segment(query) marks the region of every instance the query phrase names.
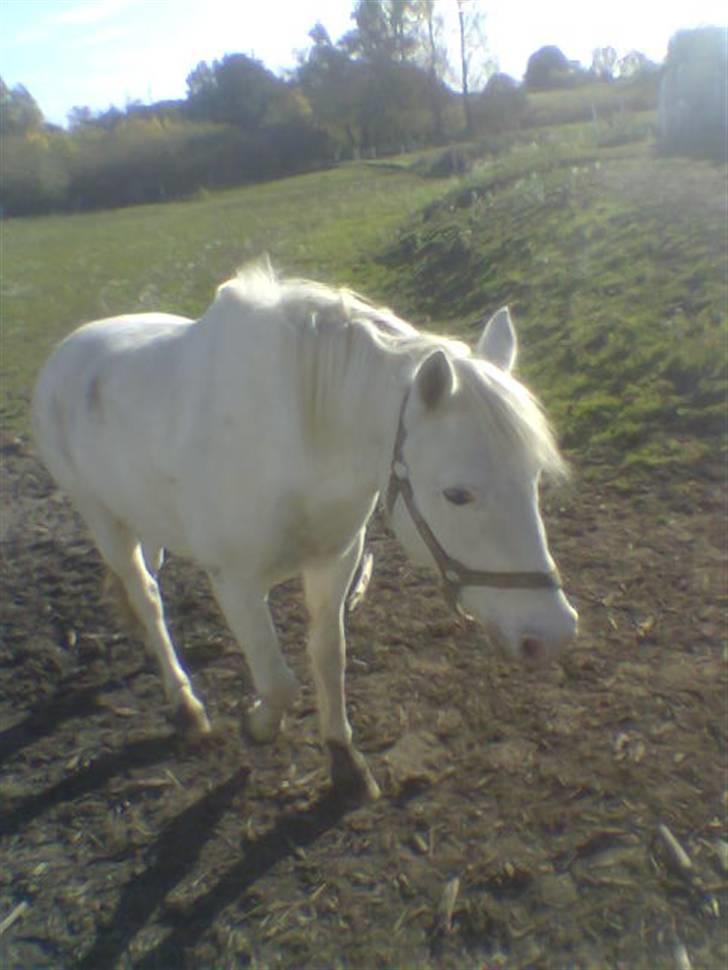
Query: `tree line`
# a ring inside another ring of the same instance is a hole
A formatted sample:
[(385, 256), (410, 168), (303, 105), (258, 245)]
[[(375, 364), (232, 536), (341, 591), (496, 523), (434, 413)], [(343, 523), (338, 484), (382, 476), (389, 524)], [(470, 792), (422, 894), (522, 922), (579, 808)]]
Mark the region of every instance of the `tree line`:
[(620, 60), (611, 48), (596, 50), (590, 69), (568, 60), (558, 47), (545, 47), (531, 55), (522, 84), (498, 71), (488, 51), (482, 14), (476, 0), (456, 0), (460, 35), (459, 64), (450, 64), (443, 23), (435, 0), (355, 0), (352, 11), (353, 28), (334, 42), (319, 22), (310, 30), (310, 46), (281, 78), (252, 56), (235, 52), (211, 63), (201, 62), (189, 72), (185, 99), (145, 105), (137, 103), (96, 113), (80, 105), (68, 114), (68, 130), (47, 124), (31, 94), (22, 85), (10, 89), (0, 80), (0, 135), (3, 158), (0, 203), (6, 216), (56, 211), (77, 211), (186, 197), (201, 189), (214, 189), (321, 168), (345, 159), (394, 153), (518, 127), (523, 121), (529, 93), (651, 73), (657, 68), (637, 51)]

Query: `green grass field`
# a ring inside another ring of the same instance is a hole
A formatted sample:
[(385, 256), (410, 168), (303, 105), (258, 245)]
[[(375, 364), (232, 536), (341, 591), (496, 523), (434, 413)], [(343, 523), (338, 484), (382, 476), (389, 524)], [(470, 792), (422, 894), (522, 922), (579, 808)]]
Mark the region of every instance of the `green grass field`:
[(0, 293), (2, 336), (0, 371), (0, 418), (7, 429), (27, 431), (27, 403), (34, 376), (54, 344), (80, 322), (124, 312), (158, 309), (197, 317), (208, 307), (217, 285), (232, 275), (240, 265), (266, 251), (281, 270), (370, 289), (371, 255), (392, 242), (397, 226), (443, 191), (445, 187), (410, 175), (363, 164), (210, 195), (194, 201), (79, 215), (8, 220), (2, 226), (2, 289)]
[(53, 344), (79, 322), (121, 312), (155, 308), (197, 316), (208, 306), (215, 287), (245, 261), (267, 251), (279, 269), (357, 288), (420, 325), (469, 335), (469, 324), (507, 302), (514, 310), (522, 339), (522, 374), (545, 401), (567, 446), (584, 457), (607, 458), (619, 467), (690, 466), (715, 451), (724, 429), (727, 298), (724, 171), (703, 162), (658, 159), (646, 139), (648, 128), (641, 114), (622, 116), (614, 125), (581, 123), (535, 130), (532, 138), (519, 137), (510, 151), (481, 157), (468, 177), (436, 180), (423, 175), (422, 155), (388, 164), (350, 164), (337, 169), (202, 197), (193, 201), (91, 214), (5, 221), (2, 228), (0, 417), (6, 430), (26, 434), (28, 400), (34, 376)]

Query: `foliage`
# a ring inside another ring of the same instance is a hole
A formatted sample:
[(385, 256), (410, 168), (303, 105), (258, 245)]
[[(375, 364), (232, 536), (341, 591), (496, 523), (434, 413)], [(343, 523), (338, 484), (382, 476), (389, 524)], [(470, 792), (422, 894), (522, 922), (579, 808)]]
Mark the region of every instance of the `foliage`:
[(568, 85), (574, 76), (575, 71), (573, 65), (559, 48), (553, 45), (547, 45), (534, 52), (529, 58), (524, 78), (524, 82), (527, 88), (532, 91), (550, 90)]
[(243, 54), (230, 54), (210, 65), (202, 61), (187, 77), (188, 95), (185, 110), (191, 119), (230, 124), (249, 131), (258, 130), (275, 102), (280, 99), (285, 89), (285, 84), (274, 76), (261, 62)]
[(411, 0), (357, 0), (354, 6), (352, 17), (357, 27), (342, 38), (341, 45), (345, 52), (370, 62), (386, 62), (397, 61), (402, 63), (411, 59), (419, 45), (419, 31), (420, 21), (416, 3)]
[(349, 158), (398, 151), (444, 137), (453, 96), (442, 80), (445, 67), (440, 25), (432, 4), (416, 0), (404, 3), (399, 0), (367, 0), (355, 6), (356, 27), (334, 44), (319, 23), (311, 32), (312, 48), (300, 62), (294, 77), (313, 112), (339, 146), (339, 156)]
[[(660, 73), (635, 51), (617, 63), (609, 47), (595, 53), (595, 68), (609, 84), (569, 62), (557, 47), (542, 48), (531, 57), (524, 86), (496, 72), (480, 93), (474, 89), (490, 71), (479, 0), (458, 0), (461, 31), (461, 94), (445, 83), (450, 74), (436, 0), (368, 0), (355, 4), (355, 28), (334, 43), (319, 23), (311, 32), (312, 45), (286, 77), (276, 77), (261, 62), (243, 54), (231, 54), (210, 63), (202, 62), (189, 73), (187, 99), (147, 105), (136, 103), (98, 113), (79, 105), (70, 112), (68, 133), (45, 125), (32, 97), (21, 86), (10, 91), (0, 82), (3, 163), (0, 175), (0, 207), (6, 216), (118, 206), (186, 197), (198, 192), (325, 167), (340, 160), (377, 157), (459, 142), (464, 134), (499, 152), (528, 129), (590, 120), (601, 128), (600, 146), (618, 146), (642, 139), (650, 131), (648, 119), (625, 118), (630, 111), (655, 109)], [(461, 175), (470, 161), (459, 151), (443, 154), (432, 170)], [(676, 40), (675, 52), (686, 46)]]
[(42, 125), (43, 119), (42, 112), (33, 98), (23, 85), (17, 85), (10, 89), (0, 76), (0, 135), (21, 135), (39, 130)]
[(654, 73), (660, 70), (659, 66), (648, 58), (644, 53), (637, 50), (630, 50), (618, 61), (618, 76), (623, 79), (636, 77), (642, 75)]
[(471, 94), (487, 75), (492, 72), (493, 65), (488, 56), (484, 27), (484, 16), (476, 0), (457, 0), (460, 61), (459, 66), (463, 108), (465, 123), (465, 133), (471, 136), (474, 130), (474, 123)]
[(79, 126), (71, 134), (42, 132), (4, 139), (0, 203), (7, 215), (23, 215), (58, 209), (75, 211), (160, 201), (190, 195), (202, 186), (217, 188), (277, 177), (322, 166), (333, 154), (327, 135), (301, 114), (296, 118), (249, 132), (230, 125), (126, 116), (109, 130), (93, 125)]
[(614, 47), (610, 46), (594, 49), (592, 56), (592, 63), (590, 68), (590, 72), (596, 79), (604, 81), (612, 81), (616, 75), (618, 68), (619, 60), (617, 52)]
[(357, 59), (353, 59), (323, 36), (319, 36), (307, 58), (299, 67), (298, 78), (302, 92), (332, 138), (342, 144), (340, 153), (349, 157), (380, 152), (402, 151), (407, 146), (432, 140), (435, 125), (431, 111), (433, 93), (440, 99), (441, 93), (429, 75), (414, 65), (401, 61), (383, 60), (375, 66)]
[(0, 174), (0, 214), (37, 214), (63, 207), (68, 196), (70, 181), (69, 169), (71, 157), (71, 150), (68, 137), (62, 134), (49, 134), (38, 130), (22, 135), (5, 135), (2, 141), (2, 168)]

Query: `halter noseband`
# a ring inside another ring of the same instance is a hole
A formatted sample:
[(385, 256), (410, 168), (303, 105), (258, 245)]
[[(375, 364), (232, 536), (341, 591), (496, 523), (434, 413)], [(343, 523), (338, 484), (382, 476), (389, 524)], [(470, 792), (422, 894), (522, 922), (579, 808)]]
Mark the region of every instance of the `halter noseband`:
[(387, 514), (391, 519), (396, 500), (401, 494), (411, 519), (433, 558), (440, 573), (445, 597), (451, 608), (460, 612), (458, 597), (463, 587), (474, 586), (491, 587), (501, 589), (561, 589), (562, 583), (557, 569), (549, 572), (529, 571), (520, 572), (477, 570), (466, 566), (454, 559), (445, 551), (417, 506), (403, 452), (406, 435), (404, 424), (404, 415), (409, 397), (408, 389), (401, 406), (385, 503)]

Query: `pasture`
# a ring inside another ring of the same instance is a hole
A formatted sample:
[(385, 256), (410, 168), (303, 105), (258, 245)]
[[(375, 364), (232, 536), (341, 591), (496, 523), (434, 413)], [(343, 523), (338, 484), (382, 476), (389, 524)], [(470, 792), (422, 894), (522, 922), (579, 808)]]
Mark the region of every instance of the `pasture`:
[[(0, 613), (0, 964), (9, 967), (433, 967), (640, 968), (723, 965), (728, 958), (726, 828), (725, 480), (720, 448), (725, 398), (725, 173), (705, 164), (654, 159), (648, 144), (589, 125), (571, 125), (478, 161), (460, 180), (426, 177), (428, 158), (358, 165), (174, 204), (89, 215), (6, 222), (3, 227), (0, 538), (2, 542)], [(483, 633), (449, 612), (433, 577), (411, 567), (378, 517), (368, 538), (376, 566), (369, 593), (349, 622), (348, 700), (356, 739), (384, 791), (381, 801), (348, 810), (329, 795), (302, 641), (305, 619), (297, 583), (277, 589), (271, 604), (286, 655), (304, 687), (284, 732), (272, 746), (253, 747), (239, 731), (250, 693), (249, 675), (200, 573), (186, 562), (171, 560), (162, 575), (170, 626), (217, 731), (204, 748), (177, 740), (160, 707), (161, 685), (138, 643), (121, 633), (99, 598), (100, 562), (74, 513), (38, 463), (27, 435), (27, 405), (34, 375), (53, 344), (81, 320), (152, 307), (196, 316), (236, 266), (265, 249), (283, 270), (356, 287), (413, 322), (473, 339), (478, 317), (509, 301), (522, 339), (521, 375), (547, 403), (574, 469), (573, 482), (542, 499), (551, 546), (582, 622), (578, 645), (545, 672), (526, 672), (495, 656)]]

